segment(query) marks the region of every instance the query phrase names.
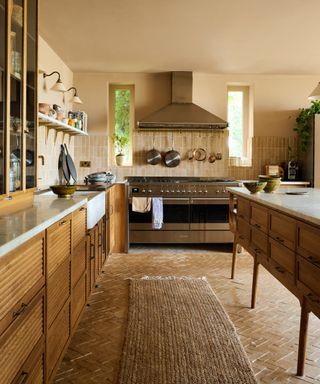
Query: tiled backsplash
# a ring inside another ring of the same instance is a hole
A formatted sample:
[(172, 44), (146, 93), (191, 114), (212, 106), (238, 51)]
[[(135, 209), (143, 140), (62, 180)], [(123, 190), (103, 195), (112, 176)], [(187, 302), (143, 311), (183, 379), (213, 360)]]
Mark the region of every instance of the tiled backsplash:
[[(264, 168), (265, 164), (278, 164), (288, 160), (288, 146), (296, 148), (296, 139), (292, 137), (275, 137), (261, 136), (252, 138), (252, 166), (240, 167), (229, 167), (228, 162), (228, 130), (216, 132), (195, 132), (185, 131), (172, 133), (168, 132), (147, 132), (135, 131), (133, 135), (133, 166), (117, 167), (114, 158), (108, 155), (108, 136), (89, 135), (89, 137), (75, 137), (75, 162), (78, 172), (78, 180), (82, 181), (88, 173), (110, 170), (119, 178), (126, 176), (202, 176), (206, 177), (227, 176), (239, 179), (252, 179), (265, 172)], [(172, 135), (175, 149), (180, 152), (182, 160), (179, 166), (175, 168), (169, 168), (162, 164), (153, 166), (146, 163), (146, 152), (153, 147), (153, 136), (156, 149), (165, 152), (172, 148)], [(217, 160), (213, 163), (209, 163), (208, 160), (202, 161), (188, 160), (187, 155), (188, 151), (194, 148), (204, 148), (207, 152), (207, 157), (212, 153), (222, 152), (222, 160)], [(91, 161), (91, 168), (79, 168), (80, 161)]]

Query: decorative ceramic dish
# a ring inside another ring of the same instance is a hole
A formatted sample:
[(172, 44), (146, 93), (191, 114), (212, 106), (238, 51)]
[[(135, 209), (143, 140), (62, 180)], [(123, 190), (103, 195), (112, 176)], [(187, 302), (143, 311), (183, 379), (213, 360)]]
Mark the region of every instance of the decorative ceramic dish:
[(51, 190), (56, 194), (57, 194), (59, 198), (68, 198), (72, 197), (72, 196), (76, 190), (76, 186), (74, 185), (52, 185), (54, 186), (50, 186)]
[(243, 182), (243, 186), (250, 191), (250, 193), (254, 194), (259, 192), (263, 190), (267, 184), (267, 181), (259, 181), (254, 180), (250, 181), (245, 181)]
[(266, 181), (267, 183), (265, 187), (264, 186), (264, 191), (267, 193), (271, 193), (278, 189), (278, 188), (280, 185), (281, 181), (281, 177), (268, 175), (259, 175), (259, 181)]

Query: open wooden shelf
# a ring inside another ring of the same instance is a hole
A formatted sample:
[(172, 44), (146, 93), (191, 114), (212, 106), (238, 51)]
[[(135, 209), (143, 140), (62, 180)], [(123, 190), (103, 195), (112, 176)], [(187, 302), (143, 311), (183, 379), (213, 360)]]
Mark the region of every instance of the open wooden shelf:
[[(56, 135), (57, 137), (57, 133), (61, 131), (63, 135), (67, 134), (71, 137), (72, 136), (78, 135), (83, 136), (88, 136), (88, 133), (81, 130), (73, 127), (60, 121), (46, 115), (40, 112), (38, 112), (39, 125), (43, 125), (47, 127), (48, 130), (47, 137), (50, 129), (54, 129), (56, 131)], [(56, 142), (56, 138), (55, 136), (55, 140)]]

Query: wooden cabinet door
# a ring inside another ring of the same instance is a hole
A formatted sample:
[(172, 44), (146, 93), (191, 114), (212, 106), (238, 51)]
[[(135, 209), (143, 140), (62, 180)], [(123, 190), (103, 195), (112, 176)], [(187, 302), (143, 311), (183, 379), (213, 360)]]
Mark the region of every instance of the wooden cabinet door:
[(71, 274), (72, 286), (76, 286), (75, 285), (78, 281), (82, 275), (82, 274), (86, 272), (87, 266), (87, 253), (86, 238), (83, 238), (81, 241), (73, 251), (71, 261)]
[(298, 227), (297, 240), (297, 252), (302, 256), (306, 258), (310, 261), (319, 265), (320, 267), (320, 228), (315, 227), (311, 225), (300, 222), (298, 222), (297, 227)]
[(72, 243), (73, 249), (85, 238), (86, 234), (87, 223), (86, 220), (87, 220), (86, 215), (87, 211), (85, 206), (83, 206), (78, 209), (72, 213)]
[(36, 348), (38, 344), (44, 338), (45, 318), (45, 294), (43, 288), (33, 299), (30, 303), (22, 309), (18, 315), (19, 319), (10, 326), (0, 337), (0, 364), (1, 370), (0, 383), (12, 383), (20, 369), (20, 368), (26, 361), (28, 357)]
[(70, 313), (70, 301), (67, 301), (55, 320), (51, 327), (47, 333), (47, 349), (46, 358), (47, 376), (47, 380), (50, 381), (52, 374), (56, 368), (57, 364), (62, 357), (62, 353), (69, 339), (71, 334)]
[(68, 215), (47, 229), (47, 272), (49, 276), (64, 262), (66, 258), (70, 257), (71, 253), (71, 215)]
[(60, 311), (63, 306), (70, 296), (71, 285), (70, 276), (70, 258), (67, 258), (58, 268), (52, 275), (48, 277), (47, 282), (47, 326), (50, 327), (52, 323)]
[(295, 267), (295, 254), (294, 252), (273, 239), (269, 238), (270, 248), (270, 258), (276, 262), (279, 266), (279, 267), (283, 268), (288, 272), (293, 275), (294, 275)]
[(73, 286), (71, 305), (71, 325), (72, 329), (74, 328), (85, 305), (87, 296), (86, 295), (86, 274), (83, 274), (74, 287)]
[(12, 322), (18, 318), (17, 314), (22, 308), (26, 306), (45, 283), (45, 233), (42, 232), (12, 252), (0, 258), (0, 295), (1, 299), (0, 310), (0, 335)]

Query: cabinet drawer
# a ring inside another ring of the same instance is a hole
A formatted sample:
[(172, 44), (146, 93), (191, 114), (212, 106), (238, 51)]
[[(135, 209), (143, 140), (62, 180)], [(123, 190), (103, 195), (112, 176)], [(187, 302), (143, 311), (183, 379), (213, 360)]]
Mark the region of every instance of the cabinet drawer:
[(26, 362), (27, 358), (34, 349), (38, 343), (44, 336), (44, 290), (43, 288), (27, 307), (23, 307), (19, 315), (19, 319), (10, 326), (3, 334), (0, 338), (0, 360), (1, 374), (0, 383), (11, 383), (15, 378), (21, 367)]
[(250, 219), (250, 204), (249, 200), (239, 197), (237, 199), (237, 214), (239, 218), (249, 221)]
[(71, 324), (72, 328), (74, 327), (85, 305), (86, 301), (86, 274), (83, 274), (73, 289), (72, 293), (71, 320)]
[(47, 285), (47, 323), (49, 327), (70, 295), (70, 259), (67, 259), (55, 272), (53, 275), (48, 278)]
[(86, 238), (84, 238), (73, 251), (71, 269), (72, 267), (72, 286), (74, 286), (77, 282), (81, 276), (86, 270), (87, 266), (86, 244)]
[(268, 237), (265, 233), (254, 227), (251, 230), (251, 247), (254, 252), (258, 254), (262, 253), (267, 256), (268, 254)]
[(21, 367), (20, 371), (16, 377), (12, 384), (45, 384), (45, 370), (44, 341), (44, 337), (39, 344), (35, 348), (35, 349), (28, 358), (25, 364)]
[(47, 229), (47, 257), (48, 275), (50, 276), (63, 262), (71, 253), (71, 215), (69, 215), (64, 218)]
[(67, 301), (65, 305), (55, 320), (50, 328), (47, 333), (47, 353), (46, 355), (47, 377), (50, 378), (54, 369), (60, 358), (69, 339), (71, 333), (70, 322), (70, 301)]
[(304, 223), (298, 222), (297, 227), (298, 227), (297, 244), (297, 252), (301, 255), (307, 258), (311, 257), (315, 263), (320, 263), (320, 229)]
[(294, 274), (295, 264), (295, 254), (294, 252), (273, 239), (269, 238), (270, 248), (270, 258), (276, 262), (279, 266), (284, 268), (287, 271), (293, 275)]
[(253, 203), (251, 203), (251, 211), (250, 224), (264, 232), (267, 233), (268, 229), (268, 209), (257, 204)]
[(297, 281), (302, 284), (309, 289), (316, 295), (320, 297), (320, 282), (319, 278), (320, 272), (320, 268), (309, 262), (303, 258), (298, 256), (297, 267)]
[(267, 270), (279, 281), (288, 289), (294, 294), (297, 296), (297, 290), (295, 285), (294, 276), (292, 273), (288, 272), (289, 271), (272, 259), (269, 259), (269, 262), (267, 266)]
[(22, 306), (29, 303), (34, 296), (44, 284), (45, 278), (45, 273), (44, 269), (45, 261), (45, 244), (44, 233), (41, 233), (26, 243), (4, 257), (0, 258), (0, 295), (1, 299), (0, 312), (0, 336), (11, 322), (18, 318), (16, 314)]
[(84, 206), (72, 213), (72, 228), (73, 244), (73, 248), (77, 246), (83, 239), (86, 235), (86, 207)]
[(293, 250), (295, 249), (296, 225), (296, 221), (293, 219), (287, 216), (274, 211), (269, 211), (270, 213), (269, 230), (269, 234), (272, 238), (281, 243), (287, 247)]
[(245, 220), (238, 217), (237, 221), (237, 225), (238, 239), (239, 243), (246, 248), (249, 246), (251, 237), (251, 228), (249, 223)]

